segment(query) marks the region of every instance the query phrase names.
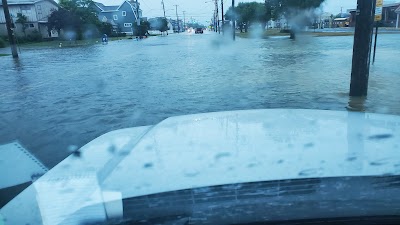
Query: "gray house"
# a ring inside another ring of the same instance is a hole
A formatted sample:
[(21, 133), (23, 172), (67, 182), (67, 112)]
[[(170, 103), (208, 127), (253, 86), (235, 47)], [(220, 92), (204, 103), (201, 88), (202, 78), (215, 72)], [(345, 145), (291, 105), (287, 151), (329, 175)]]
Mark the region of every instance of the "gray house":
[[(25, 33), (29, 35), (31, 33), (35, 31), (38, 32), (45, 38), (49, 37), (49, 33), (47, 28), (48, 18), (53, 11), (58, 9), (58, 4), (53, 0), (8, 0), (9, 10), (12, 19), (15, 24), (18, 12), (26, 16), (28, 21), (24, 24), (25, 28)], [(7, 36), (7, 31), (5, 23), (4, 10), (0, 0), (0, 36)], [(23, 25), (16, 23), (14, 32), (18, 36), (23, 36)]]
[[(136, 22), (138, 18), (142, 18), (142, 11), (140, 8), (140, 3), (137, 5), (135, 0), (131, 0), (129, 1), (125, 0), (121, 5), (106, 6), (103, 4), (98, 2), (94, 2), (95, 7), (94, 7), (97, 12), (97, 15), (100, 21), (105, 22), (112, 24), (115, 30), (124, 33), (131, 35), (133, 34), (133, 27)], [(137, 7), (139, 8), (139, 15), (137, 15)]]

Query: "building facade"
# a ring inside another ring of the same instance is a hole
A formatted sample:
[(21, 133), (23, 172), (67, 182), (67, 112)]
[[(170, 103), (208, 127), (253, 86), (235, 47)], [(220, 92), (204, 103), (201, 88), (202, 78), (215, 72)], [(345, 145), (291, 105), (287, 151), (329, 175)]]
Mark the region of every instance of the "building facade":
[[(400, 19), (398, 15), (399, 15), (400, 9), (400, 2), (398, 3), (385, 4), (383, 5), (382, 14), (382, 18), (381, 25), (384, 27), (397, 27), (397, 29), (400, 25), (399, 26)], [(350, 14), (350, 18), (348, 19), (352, 22), (350, 22), (350, 26), (355, 26), (356, 20), (355, 21), (356, 15), (356, 9), (349, 9), (348, 11)]]
[[(135, 4), (137, 2), (132, 0), (130, 1), (125, 0), (121, 5), (116, 5), (106, 6), (103, 4), (98, 2), (94, 2), (96, 12), (98, 17), (100, 21), (109, 23), (113, 25), (115, 31), (123, 33), (130, 35), (133, 35), (134, 31), (134, 25), (138, 19), (142, 19), (142, 11), (140, 8), (140, 3)], [(139, 10), (139, 14), (137, 13), (137, 9)]]
[[(12, 20), (14, 24), (14, 31), (16, 36), (22, 36), (31, 34), (37, 31), (44, 38), (51, 37), (47, 27), (48, 18), (53, 11), (58, 9), (58, 5), (55, 1), (51, 0), (8, 0), (9, 10)], [(0, 36), (7, 36), (7, 31), (5, 21), (4, 10), (0, 1)], [(18, 12), (27, 17), (27, 23), (24, 25), (16, 23)], [(24, 31), (23, 26), (25, 26), (25, 34)]]
[(173, 32), (182, 32), (184, 31), (184, 27), (183, 20), (179, 19), (180, 20), (169, 19), (168, 23), (169, 21), (168, 27), (169, 25), (169, 30), (173, 30)]
[(400, 7), (400, 3), (395, 3), (391, 4), (387, 4), (383, 6), (382, 15), (382, 25), (385, 27), (396, 27), (397, 19), (397, 15), (396, 10)]

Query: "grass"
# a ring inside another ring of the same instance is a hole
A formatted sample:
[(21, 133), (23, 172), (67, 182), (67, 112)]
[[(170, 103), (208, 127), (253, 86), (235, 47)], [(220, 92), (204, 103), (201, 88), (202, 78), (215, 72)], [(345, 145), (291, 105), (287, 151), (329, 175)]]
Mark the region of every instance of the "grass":
[(235, 34), (239, 37), (246, 38), (266, 38), (276, 36), (289, 36), (289, 34), (287, 33), (281, 33), (279, 29), (271, 29), (264, 31), (261, 35), (255, 36), (252, 35), (251, 31), (246, 33), (239, 33)]
[[(47, 47), (59, 47), (60, 43), (62, 47), (76, 47), (100, 44), (102, 43), (100, 38), (96, 38), (98, 39), (81, 40), (73, 41), (63, 41), (59, 40), (47, 41), (31, 43), (25, 43), (19, 45), (22, 47), (28, 48)], [(129, 37), (109, 37), (108, 39), (109, 41), (113, 41), (129, 39)]]
[[(352, 36), (355, 34), (352, 32), (313, 32), (309, 31), (311, 32), (300, 32), (297, 34), (302, 35), (308, 35), (316, 37), (323, 37), (342, 36)], [(290, 34), (288, 33), (281, 33), (279, 29), (269, 29), (271, 30), (267, 30), (260, 36), (258, 36), (258, 38), (267, 38), (277, 36), (290, 36)], [(246, 38), (250, 38), (257, 37), (252, 35), (251, 31), (247, 33), (237, 33), (238, 38), (239, 37)]]
[(303, 34), (311, 35), (317, 37), (324, 37), (341, 36), (352, 36), (355, 34), (352, 32), (304, 32)]

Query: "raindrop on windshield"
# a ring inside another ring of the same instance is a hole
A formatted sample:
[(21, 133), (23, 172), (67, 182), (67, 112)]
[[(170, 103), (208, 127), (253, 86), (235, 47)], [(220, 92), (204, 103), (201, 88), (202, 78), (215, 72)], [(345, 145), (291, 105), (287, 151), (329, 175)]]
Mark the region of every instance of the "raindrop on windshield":
[(68, 149), (68, 151), (72, 153), (72, 155), (76, 157), (80, 157), (81, 155), (80, 148), (79, 150), (78, 146), (74, 145), (69, 145), (67, 149)]
[(368, 137), (368, 139), (373, 140), (381, 140), (391, 138), (394, 136), (391, 134), (380, 134), (378, 135), (373, 135)]
[(153, 163), (145, 163), (143, 167), (145, 168), (149, 168), (153, 167)]

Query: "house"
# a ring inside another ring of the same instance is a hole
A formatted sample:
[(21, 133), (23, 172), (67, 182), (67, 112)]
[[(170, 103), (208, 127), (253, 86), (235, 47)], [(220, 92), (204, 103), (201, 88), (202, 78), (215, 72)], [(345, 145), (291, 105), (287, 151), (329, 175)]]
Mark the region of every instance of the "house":
[(333, 13), (327, 12), (323, 12), (320, 16), (320, 21), (319, 28), (331, 28), (333, 23), (333, 18), (335, 17), (331, 14)]
[[(96, 10), (99, 20), (103, 22), (107, 22), (113, 25), (115, 31), (131, 35), (133, 35), (134, 31), (134, 23), (137, 23), (137, 18), (142, 19), (142, 11), (140, 8), (140, 3), (136, 4), (136, 1), (132, 0), (124, 0), (120, 5), (116, 5), (106, 6), (103, 4), (98, 2), (94, 2), (94, 9)], [(137, 8), (139, 12), (139, 15), (137, 15)]]
[[(58, 5), (55, 1), (51, 0), (8, 0), (9, 10), (11, 16), (14, 23), (16, 36), (24, 36), (23, 25), (15, 22), (17, 19), (17, 14), (20, 13), (26, 16), (28, 21), (25, 25), (25, 33), (28, 35), (36, 31), (40, 33), (43, 38), (48, 38), (49, 36), (48, 27), (47, 29), (48, 18), (53, 11), (58, 9)], [(4, 10), (0, 1), (0, 36), (7, 36), (7, 31), (5, 21)]]
[(169, 25), (168, 23), (169, 29), (169, 30), (173, 30), (175, 32), (182, 32), (184, 31), (183, 20), (179, 19), (180, 20), (169, 19)]
[(336, 27), (349, 27), (350, 21), (348, 17), (343, 17), (341, 18), (335, 18), (333, 21), (333, 25), (334, 29)]

